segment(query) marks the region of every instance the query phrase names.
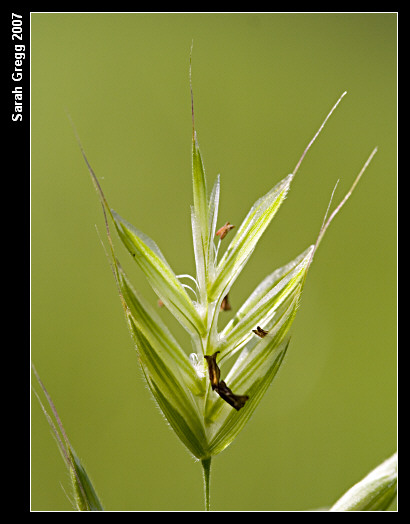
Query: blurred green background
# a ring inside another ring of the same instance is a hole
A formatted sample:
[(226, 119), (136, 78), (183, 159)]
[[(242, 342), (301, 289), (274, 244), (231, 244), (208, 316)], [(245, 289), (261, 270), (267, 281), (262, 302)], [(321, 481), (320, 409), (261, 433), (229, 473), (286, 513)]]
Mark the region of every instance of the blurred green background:
[[(247, 426), (230, 447), (214, 459), (211, 482), (211, 505), (213, 510), (304, 510), (331, 505), (344, 491), (396, 450), (396, 28), (396, 14), (32, 14), (31, 85), (32, 309), (32, 359), (53, 400), (75, 449), (85, 465), (107, 510), (203, 510), (202, 471), (167, 425), (153, 401), (141, 375), (110, 268), (95, 227), (105, 237), (101, 207), (65, 112), (71, 115), (88, 156), (112, 208), (156, 241), (177, 274), (195, 272), (190, 229), (191, 181), (191, 114), (189, 84), (189, 52), (193, 40), (193, 79), (196, 125), (209, 183), (221, 172), (220, 225), (228, 221), (238, 226), (253, 202), (294, 169), (302, 152), (341, 93), (348, 92), (305, 159), (286, 200), (229, 296), (234, 310), (267, 274), (295, 257), (316, 239), (334, 184), (340, 178), (333, 205), (340, 202), (375, 145), (380, 149), (349, 202), (331, 225), (317, 253), (292, 330), (293, 336), (283, 367)], [(32, 396), (32, 510), (71, 510), (70, 504), (60, 484), (70, 493), (68, 476), (42, 411)], [(155, 303), (155, 298), (144, 278), (115, 237), (120, 257), (135, 286)], [(171, 319), (169, 323), (182, 341), (185, 336)]]

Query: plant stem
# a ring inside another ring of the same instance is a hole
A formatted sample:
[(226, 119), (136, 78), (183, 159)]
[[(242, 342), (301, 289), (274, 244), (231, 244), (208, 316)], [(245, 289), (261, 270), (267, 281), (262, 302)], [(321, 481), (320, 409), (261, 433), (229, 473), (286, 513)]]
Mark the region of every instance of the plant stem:
[(202, 462), (203, 470), (204, 486), (205, 508), (206, 511), (210, 511), (210, 475), (211, 457), (204, 459), (200, 462)]

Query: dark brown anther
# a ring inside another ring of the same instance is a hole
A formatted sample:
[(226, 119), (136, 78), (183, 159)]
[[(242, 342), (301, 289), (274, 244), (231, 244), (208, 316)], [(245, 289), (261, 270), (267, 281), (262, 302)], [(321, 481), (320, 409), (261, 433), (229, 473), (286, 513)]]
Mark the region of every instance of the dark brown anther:
[(222, 311), (226, 311), (231, 310), (231, 306), (229, 302), (228, 295), (228, 293), (223, 299), (221, 303), (220, 310)]
[(259, 326), (258, 325), (256, 330), (252, 330), (252, 332), (261, 338), (264, 338), (268, 333), (269, 332), (264, 330)]
[(232, 228), (236, 227), (235, 226), (230, 224), (228, 221), (224, 226), (223, 226), (216, 232), (216, 236), (220, 236), (221, 241), (222, 240)]
[(207, 361), (209, 374), (209, 378), (211, 383), (212, 389), (214, 390), (218, 387), (220, 376), (220, 370), (216, 363), (216, 357), (219, 352), (220, 354), (220, 351), (216, 351), (212, 356), (206, 355), (204, 357)]
[(216, 355), (221, 352), (217, 350), (212, 356), (206, 355), (204, 356), (207, 361), (209, 374), (209, 378), (211, 383), (212, 388), (221, 398), (238, 411), (240, 409), (244, 406), (249, 397), (245, 395), (235, 395), (226, 384), (224, 381), (220, 380), (220, 370), (216, 362)]
[(220, 397), (235, 409), (238, 411), (244, 406), (246, 402), (250, 398), (246, 395), (235, 395), (229, 388), (224, 381), (220, 381), (217, 389), (216, 390)]

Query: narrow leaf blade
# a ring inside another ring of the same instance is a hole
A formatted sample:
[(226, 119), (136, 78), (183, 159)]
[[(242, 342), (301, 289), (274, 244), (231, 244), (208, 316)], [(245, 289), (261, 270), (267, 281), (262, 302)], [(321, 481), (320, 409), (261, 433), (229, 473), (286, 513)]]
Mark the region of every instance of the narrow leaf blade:
[(102, 511), (104, 510), (92, 483), (82, 463), (71, 446), (69, 449), (72, 465), (70, 468), (70, 476), (72, 481), (77, 508), (81, 511)]
[(75, 499), (76, 506), (79, 511), (104, 511), (103, 507), (100, 501), (92, 483), (83, 465), (74, 450), (68, 438), (55, 406), (49, 394), (39, 376), (33, 364), (32, 366), (33, 372), (47, 400), (56, 421), (56, 425), (51, 416), (47, 411), (38, 394), (34, 391), (45, 416), (55, 437), (60, 451), (70, 475)]
[(268, 276), (256, 289), (240, 309), (234, 319), (221, 334), (221, 355), (223, 359), (234, 354), (252, 337), (252, 330), (258, 325), (262, 325), (268, 330), (276, 324), (275, 318), (280, 320), (280, 311), (288, 305), (295, 297), (300, 295), (301, 289), (301, 284), (304, 280), (313, 248), (312, 246), (292, 262)]
[(220, 176), (218, 175), (216, 179), (212, 190), (209, 199), (208, 209), (209, 221), (209, 234), (208, 251), (207, 255), (208, 259), (208, 279), (213, 280), (215, 276), (214, 274), (215, 270), (215, 247), (214, 240), (216, 228), (218, 213), (219, 202), (220, 192)]
[(214, 300), (218, 299), (221, 295), (226, 295), (235, 280), (251, 255), (257, 243), (278, 210), (288, 191), (293, 177), (293, 175), (289, 175), (255, 203), (240, 226), (218, 265), (216, 278), (210, 286), (208, 291), (209, 299)]
[(203, 385), (197, 375), (187, 355), (180, 346), (160, 317), (148, 302), (144, 299), (140, 293), (136, 292), (130, 283), (123, 269), (117, 262), (120, 291), (134, 322), (138, 328), (164, 362), (174, 373), (182, 376), (185, 383), (195, 394), (203, 394)]
[[(192, 154), (192, 171), (193, 193), (194, 200), (193, 211), (194, 220), (193, 225), (194, 242), (196, 254), (198, 278), (202, 293), (205, 291), (205, 287), (208, 258), (209, 230), (207, 187), (204, 167), (195, 132), (193, 133)], [(194, 230), (194, 222), (197, 230), (199, 234)], [(198, 267), (199, 262), (202, 267)]]
[(263, 280), (255, 289), (242, 305), (233, 318), (226, 326), (221, 334), (225, 338), (228, 334), (258, 303), (262, 299), (274, 288), (298, 265), (305, 265), (309, 258), (315, 246), (311, 245), (302, 253), (293, 260), (289, 262), (285, 265), (277, 269), (266, 277)]
[[(239, 411), (232, 410), (229, 406), (223, 405), (222, 407), (226, 412), (225, 420), (214, 435), (210, 443), (210, 450), (212, 455), (216, 455), (225, 449), (236, 437), (248, 421), (271, 383), (276, 375), (285, 356), (289, 341), (277, 348), (271, 355), (270, 364), (261, 378), (253, 383), (251, 387), (246, 390), (239, 389), (239, 393), (248, 395), (249, 399), (243, 408)], [(218, 418), (223, 416), (220, 412)], [(236, 385), (232, 388), (239, 386)]]
[[(242, 351), (237, 360), (227, 375), (225, 380), (232, 390), (242, 395), (248, 395), (250, 399), (254, 396), (253, 391), (257, 383), (265, 383), (266, 378), (269, 374), (269, 369), (283, 345), (296, 313), (299, 297), (295, 297), (288, 307), (283, 311), (274, 328), (270, 330), (269, 334), (257, 342), (251, 341)], [(223, 406), (219, 399), (210, 397), (206, 407), (207, 419), (214, 420), (218, 417)], [(256, 406), (252, 401), (251, 405)]]
[(144, 273), (148, 281), (154, 290), (165, 305), (191, 334), (193, 333), (202, 334), (204, 330), (204, 326), (201, 318), (198, 312), (190, 298), (154, 242), (129, 223), (123, 219), (113, 210), (112, 213), (117, 231), (121, 239), (136, 261)]
[(207, 455), (207, 440), (203, 424), (199, 416), (193, 395), (180, 379), (164, 361), (151, 345), (131, 317), (129, 317), (130, 330), (137, 349), (140, 363), (148, 384), (153, 395), (166, 418), (178, 436), (191, 452), (198, 458), (202, 458)]
[(196, 136), (194, 132), (192, 147), (192, 170), (193, 186), (194, 206), (195, 212), (199, 220), (204, 239), (206, 242), (208, 235), (208, 215), (207, 192), (206, 178), (202, 158)]

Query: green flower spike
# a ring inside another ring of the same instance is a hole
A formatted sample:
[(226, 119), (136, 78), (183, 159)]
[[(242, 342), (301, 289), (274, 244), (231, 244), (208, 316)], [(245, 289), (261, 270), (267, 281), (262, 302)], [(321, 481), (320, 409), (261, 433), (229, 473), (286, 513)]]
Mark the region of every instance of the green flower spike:
[[(307, 272), (319, 243), (330, 222), (349, 196), (351, 191), (323, 225), (316, 242), (287, 264), (264, 278), (226, 326), (218, 332), (219, 312), (227, 307), (230, 289), (243, 269), (261, 237), (283, 202), (302, 160), (345, 93), (340, 97), (311, 141), (293, 171), (253, 204), (240, 226), (235, 227), (228, 222), (217, 230), (220, 180), (218, 176), (209, 195), (204, 167), (195, 130), (193, 97), (191, 88), (192, 116), (192, 165), (193, 203), (191, 217), (196, 276), (175, 274), (156, 244), (110, 208), (80, 143), (82, 153), (102, 202), (112, 259), (112, 266), (127, 321), (142, 370), (151, 391), (168, 422), (185, 446), (203, 465), (205, 489), (205, 507), (209, 510), (209, 486), (211, 458), (226, 448), (246, 424), (279, 370), (289, 345), (289, 331), (299, 305)], [(191, 355), (174, 338), (153, 307), (133, 288), (115, 255), (107, 218), (112, 219), (119, 237), (144, 274), (161, 302), (188, 332), (192, 341)], [(196, 289), (180, 282), (183, 277), (192, 279)], [(228, 246), (218, 262), (218, 251), (222, 242)], [(376, 151), (374, 150), (356, 180), (355, 185)], [(186, 289), (193, 290), (197, 300), (193, 301)]]

